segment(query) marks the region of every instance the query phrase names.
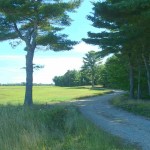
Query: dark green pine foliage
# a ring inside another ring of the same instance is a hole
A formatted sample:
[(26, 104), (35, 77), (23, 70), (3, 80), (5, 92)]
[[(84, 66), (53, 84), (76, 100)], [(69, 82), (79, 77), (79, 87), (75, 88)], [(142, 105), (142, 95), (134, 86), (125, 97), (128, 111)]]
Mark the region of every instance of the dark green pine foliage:
[[(134, 55), (134, 58), (132, 58), (132, 63), (134, 60), (134, 68), (137, 68), (134, 70), (138, 70), (136, 76), (138, 84), (137, 95), (138, 98), (142, 97), (141, 96), (141, 89), (143, 89), (142, 85), (143, 79), (142, 81), (143, 68), (143, 64), (144, 62), (147, 76), (148, 93), (150, 96), (150, 66), (147, 64), (150, 64), (150, 45), (149, 41), (150, 37), (150, 25), (149, 27), (150, 21), (150, 0), (131, 0), (126, 2), (122, 1), (114, 6), (115, 11), (116, 10), (115, 14), (119, 14), (118, 18), (119, 17), (121, 17), (127, 20), (123, 27), (129, 29), (125, 31), (129, 32), (128, 33), (128, 36), (132, 37), (129, 41), (133, 41), (132, 44), (129, 45), (129, 47), (132, 51), (132, 55)], [(135, 35), (133, 37), (130, 35)], [(146, 87), (146, 84), (143, 86)], [(136, 63), (136, 67), (135, 65)]]
[[(150, 85), (149, 79), (150, 76), (148, 63), (150, 51), (150, 45), (148, 41), (149, 41), (150, 37), (150, 25), (149, 27), (150, 20), (150, 0), (130, 0), (126, 1), (122, 0), (107, 0), (105, 1), (93, 3), (94, 7), (93, 8), (94, 13), (90, 16), (88, 16), (88, 19), (92, 21), (94, 27), (103, 29), (102, 30), (102, 32), (98, 33), (94, 33), (88, 32), (88, 34), (89, 38), (83, 40), (88, 43), (101, 46), (102, 51), (100, 52), (100, 56), (105, 56), (111, 54), (111, 53), (116, 54), (121, 54), (128, 59), (129, 72), (130, 84), (130, 97), (132, 98), (134, 97), (135, 79), (134, 75), (135, 69), (135, 67), (140, 68), (139, 65), (140, 67), (142, 63), (141, 59), (144, 59), (145, 64), (147, 72), (148, 80), (148, 84)], [(139, 59), (141, 63), (137, 63), (137, 59)], [(139, 77), (139, 84), (140, 82), (140, 75)]]
[[(137, 70), (138, 70), (136, 75), (135, 78), (137, 78), (138, 85), (136, 86), (138, 87), (137, 91), (137, 95), (138, 99), (141, 98), (141, 94), (142, 84), (143, 64), (143, 62), (144, 62), (146, 70), (148, 87), (148, 93), (150, 96), (150, 66), (148, 65), (150, 62), (150, 45), (149, 41), (150, 37), (150, 25), (149, 27), (150, 19), (150, 0), (131, 0), (127, 2), (124, 2), (122, 1), (116, 5), (114, 5), (114, 9), (116, 10), (116, 14), (119, 13), (119, 17), (124, 17), (127, 21), (128, 24), (124, 24), (123, 28), (126, 29), (126, 30), (128, 37), (132, 37), (128, 39), (133, 42), (128, 46), (131, 50), (130, 54), (132, 55), (132, 64), (134, 63), (135, 72)], [(146, 87), (146, 83), (145, 86), (143, 87)], [(133, 34), (133, 38), (132, 36)]]
[(66, 27), (70, 25), (71, 20), (68, 15), (69, 12), (74, 12), (74, 10), (80, 6), (80, 0), (68, 1), (64, 0), (49, 0), (51, 1), (45, 0), (1, 0), (0, 3), (0, 41), (8, 40), (11, 39), (15, 39), (23, 41), (26, 45), (25, 49), (27, 53), (26, 58), (26, 90), (24, 104), (27, 105), (32, 105), (33, 101), (32, 100), (32, 95), (33, 73), (33, 60), (35, 49), (38, 47), (44, 47), (48, 50), (58, 51), (67, 50), (71, 50), (72, 46), (76, 44), (76, 42), (67, 39), (67, 35), (62, 34), (58, 33)]
[(105, 64), (106, 75), (104, 76), (107, 76), (107, 87), (118, 89), (128, 90), (127, 89), (129, 88), (128, 75), (128, 68), (126, 64), (127, 64), (127, 60), (120, 55), (116, 56), (118, 57), (114, 56), (113, 56), (109, 58), (108, 58)]

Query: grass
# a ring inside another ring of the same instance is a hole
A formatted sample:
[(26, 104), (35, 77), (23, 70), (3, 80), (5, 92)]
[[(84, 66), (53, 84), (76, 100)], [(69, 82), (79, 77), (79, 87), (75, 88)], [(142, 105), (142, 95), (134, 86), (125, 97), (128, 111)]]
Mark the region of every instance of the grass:
[(31, 109), (18, 106), (0, 106), (0, 115), (1, 113), (0, 122), (0, 149), (5, 150), (132, 150), (136, 149), (132, 146), (127, 144), (123, 144), (121, 140), (99, 129), (80, 115), (80, 114), (75, 107), (55, 107), (51, 108), (44, 106), (35, 106)]
[(137, 115), (139, 115), (150, 118), (150, 101), (142, 100), (134, 100), (128, 99), (128, 96), (126, 95), (120, 95), (122, 96), (118, 96), (111, 101), (112, 104), (117, 107), (121, 108), (125, 110), (133, 113)]
[(20, 105), (23, 101), (25, 87), (21, 86), (0, 86), (0, 115), (1, 113), (0, 122), (0, 149), (5, 150), (132, 150), (137, 148), (127, 143), (123, 144), (124, 143), (120, 139), (105, 132), (95, 126), (81, 115), (75, 107), (71, 106), (63, 106), (49, 105), (45, 105), (46, 103), (61, 102), (75, 99), (79, 99), (85, 97), (100, 95), (111, 92), (110, 90), (99, 88), (92, 89), (89, 87), (75, 87), (69, 88), (45, 86), (37, 86), (33, 87), (33, 97), (35, 105), (31, 108), (27, 108)]
[[(109, 90), (100, 88), (91, 89), (90, 87), (64, 87), (46, 86), (36, 86), (34, 87), (33, 88), (33, 99), (34, 103), (38, 104), (42, 104), (56, 102), (69, 101), (67, 100), (79, 99), (85, 97), (94, 96), (104, 94), (112, 91)], [(9, 104), (23, 104), (24, 99), (24, 95), (25, 87), (23, 86), (0, 86), (0, 104), (6, 105)]]

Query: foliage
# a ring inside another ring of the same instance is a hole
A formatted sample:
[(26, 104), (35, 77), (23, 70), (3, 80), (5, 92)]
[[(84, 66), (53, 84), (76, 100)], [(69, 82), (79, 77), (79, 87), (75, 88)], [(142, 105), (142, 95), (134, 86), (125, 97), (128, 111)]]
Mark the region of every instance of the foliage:
[(82, 68), (81, 72), (83, 72), (83, 73), (88, 75), (91, 81), (92, 87), (94, 87), (95, 81), (96, 69), (99, 63), (100, 63), (100, 59), (96, 52), (95, 51), (92, 51), (88, 52), (87, 55), (86, 53), (84, 58), (83, 56), (83, 66), (80, 68)]
[(107, 73), (106, 75), (107, 77), (107, 87), (124, 89), (127, 90), (129, 86), (129, 82), (127, 82), (128, 80), (128, 72), (129, 72), (127, 67), (126, 65), (127, 61), (121, 57), (121, 58), (114, 56), (113, 55), (110, 59), (109, 57), (105, 64), (105, 69)]
[[(140, 0), (131, 0), (127, 1), (121, 0), (108, 0), (104, 1), (93, 2), (93, 13), (87, 17), (92, 21), (94, 27), (102, 29), (100, 33), (88, 32), (88, 38), (83, 40), (88, 43), (95, 45), (99, 45), (102, 50), (99, 54), (102, 57), (112, 54), (118, 55), (119, 53), (128, 62), (126, 65), (129, 69), (130, 97), (134, 98), (134, 92), (137, 91), (137, 97), (140, 98), (142, 90), (142, 75), (147, 73), (148, 91), (150, 96), (150, 69), (149, 65), (150, 49), (149, 39), (150, 31), (149, 21), (150, 17), (150, 1), (148, 0), (144, 1)], [(141, 70), (143, 63), (144, 60), (146, 70)], [(138, 87), (136, 91), (135, 87)], [(135, 80), (137, 77), (137, 81)], [(138, 84), (138, 86), (135, 85)]]
[(60, 76), (55, 76), (53, 79), (54, 82), (56, 86), (77, 86), (90, 85), (91, 85), (91, 83), (93, 88), (94, 84), (98, 84), (98, 82), (96, 76), (98, 76), (98, 67), (100, 63), (100, 59), (95, 51), (89, 51), (83, 58), (83, 65), (79, 71), (73, 70), (68, 70), (64, 75)]
[[(104, 87), (108, 88), (112, 88), (119, 89), (128, 90), (130, 85), (129, 84), (128, 79), (129, 81), (129, 69), (127, 65), (129, 63), (127, 58), (120, 54), (115, 54), (117, 55), (113, 55), (106, 60), (105, 64), (99, 64), (95, 67), (94, 74), (95, 78), (94, 83), (96, 85), (101, 85)], [(56, 76), (53, 81), (54, 81), (55, 85), (60, 86), (71, 86), (90, 85), (91, 83), (91, 79), (89, 75), (85, 70), (84, 72), (81, 68), (81, 70), (77, 71), (76, 70), (68, 71), (62, 76)], [(142, 89), (141, 97), (143, 98), (147, 98), (148, 97), (147, 90), (147, 80), (145, 72), (144, 64), (142, 64), (141, 68), (141, 72), (140, 85)], [(138, 69), (135, 63), (134, 72), (134, 83), (135, 87), (138, 87)], [(138, 93), (137, 89), (134, 89), (135, 93)]]
[(108, 78), (107, 71), (104, 63), (103, 65), (96, 66), (98, 67), (96, 69), (95, 80), (96, 78), (95, 82), (98, 86), (99, 84), (103, 86), (104, 87), (109, 87), (108, 84)]
[(79, 71), (73, 70), (69, 70), (62, 76), (55, 76), (53, 79), (54, 82), (56, 86), (69, 86), (67, 87), (76, 86), (81, 86), (82, 85), (81, 82), (81, 73)]
[[(0, 33), (1, 41), (3, 40), (20, 38), (22, 40), (27, 44), (26, 50), (28, 50), (28, 44), (34, 44), (31, 42), (36, 42), (35, 46), (39, 45), (46, 46), (51, 49), (53, 50), (57, 50), (70, 49), (71, 44), (67, 46), (68, 45), (63, 44), (63, 42), (69, 43), (71, 41), (65, 41), (66, 35), (60, 35), (56, 34), (56, 33), (64, 28), (56, 27), (57, 26), (66, 26), (70, 25), (70, 21), (71, 21), (68, 15), (67, 16), (67, 12), (72, 12), (75, 8), (79, 6), (80, 2), (79, 1), (69, 2), (60, 2), (53, 0), (49, 2), (42, 0), (35, 1), (25, 0), (27, 1), (17, 0), (19, 1), (14, 0), (8, 1), (10, 0), (1, 0), (0, 3), (1, 20), (0, 25), (1, 32)], [(32, 41), (32, 40), (36, 40), (37, 41)], [(62, 46), (61, 48), (59, 47)]]

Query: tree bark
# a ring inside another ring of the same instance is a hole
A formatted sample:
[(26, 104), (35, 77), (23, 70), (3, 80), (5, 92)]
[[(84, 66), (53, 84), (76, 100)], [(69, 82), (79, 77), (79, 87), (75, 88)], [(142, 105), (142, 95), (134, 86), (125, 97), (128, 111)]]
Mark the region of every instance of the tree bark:
[(148, 86), (148, 93), (150, 97), (150, 71), (149, 62), (147, 58), (146, 58), (144, 54), (143, 55), (142, 54), (143, 58), (146, 70), (147, 74), (147, 78)]
[(34, 49), (30, 49), (30, 47), (27, 52), (26, 59), (26, 85), (25, 96), (24, 105), (31, 106), (33, 104), (32, 95), (33, 78), (33, 61), (34, 53)]
[(95, 79), (94, 75), (94, 71), (92, 69), (92, 88), (94, 88), (94, 77)]
[(137, 95), (137, 99), (141, 99), (141, 65), (139, 63), (138, 68), (138, 86)]
[(130, 96), (128, 96), (132, 99), (134, 99), (134, 74), (133, 65), (129, 56), (129, 73), (130, 87)]

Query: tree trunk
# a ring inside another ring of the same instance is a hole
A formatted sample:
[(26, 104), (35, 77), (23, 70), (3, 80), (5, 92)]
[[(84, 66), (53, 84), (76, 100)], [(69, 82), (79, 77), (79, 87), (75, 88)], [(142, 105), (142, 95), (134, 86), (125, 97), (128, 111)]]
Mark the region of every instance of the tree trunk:
[(32, 95), (33, 78), (33, 61), (34, 53), (34, 49), (28, 49), (26, 57), (26, 87), (25, 96), (24, 105), (32, 106), (31, 105), (33, 104)]
[(150, 71), (149, 62), (143, 53), (143, 58), (146, 70), (147, 74), (147, 78), (148, 86), (148, 93), (150, 97)]
[(134, 99), (134, 76), (133, 65), (129, 57), (129, 73), (130, 87), (130, 98), (133, 99)]
[(94, 88), (94, 73), (92, 73), (92, 88)]
[(137, 95), (137, 99), (141, 99), (141, 65), (139, 63), (138, 68), (138, 86)]

